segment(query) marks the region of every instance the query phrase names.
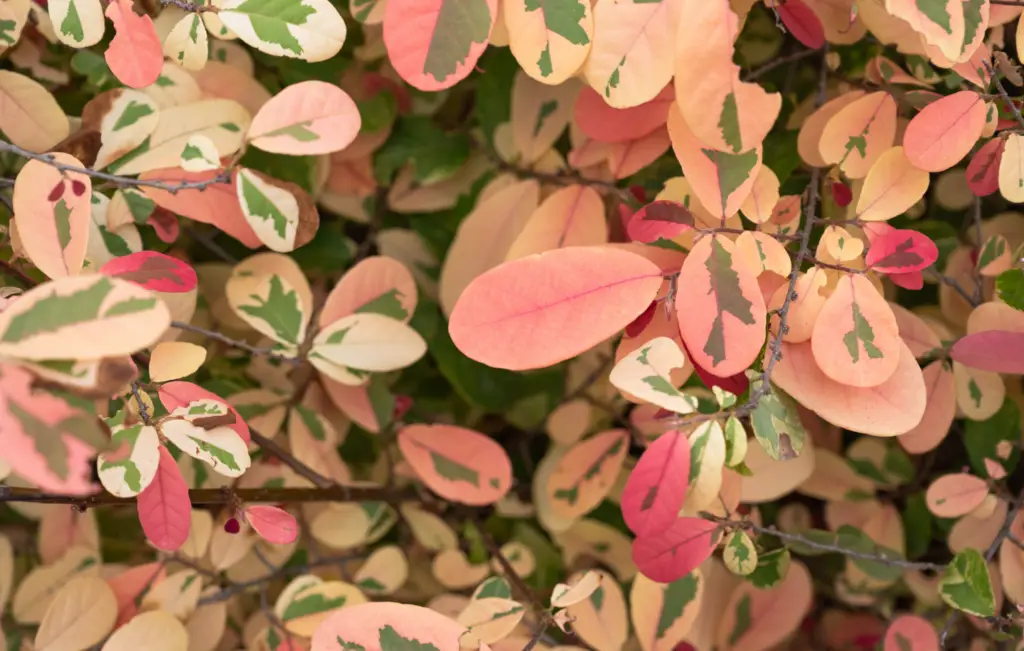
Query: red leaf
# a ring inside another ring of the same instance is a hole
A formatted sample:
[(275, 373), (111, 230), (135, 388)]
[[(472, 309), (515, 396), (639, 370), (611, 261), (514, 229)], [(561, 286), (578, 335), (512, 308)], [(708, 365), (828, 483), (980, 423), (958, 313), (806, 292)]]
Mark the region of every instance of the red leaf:
[(986, 142), (975, 154), (966, 168), (966, 180), (972, 192), (979, 197), (987, 196), (996, 192), (999, 186), (998, 180), (1000, 163), (1005, 145), (1005, 140), (1001, 138), (996, 138)]
[[(578, 95), (574, 108), (575, 122), (587, 137), (600, 142), (620, 143), (640, 139), (667, 123), (669, 108), (674, 100), (674, 88), (670, 83), (653, 99), (640, 105), (625, 109), (610, 107), (599, 93), (588, 86), (583, 88)], [(637, 200), (644, 201), (639, 195)]]
[(814, 49), (822, 47), (825, 42), (825, 35), (823, 26), (817, 15), (801, 0), (788, 0), (783, 4), (777, 5), (776, 10), (786, 27), (796, 39), (809, 48)]
[(147, 220), (147, 224), (153, 227), (158, 238), (165, 243), (170, 244), (175, 242), (179, 236), (180, 230), (177, 216), (165, 209), (157, 207)]
[(835, 182), (831, 184), (831, 189), (835, 203), (840, 207), (847, 207), (851, 202), (853, 197), (851, 189), (843, 183), (839, 182)]
[(632, 551), (633, 558), (640, 572), (653, 581), (661, 583), (670, 583), (683, 577), (702, 564), (713, 552), (717, 544), (718, 533), (716, 524), (701, 518), (678, 518), (672, 525), (647, 537), (638, 538), (634, 541)]
[(882, 236), (874, 239), (865, 258), (867, 266), (877, 272), (885, 274), (894, 273), (905, 274), (925, 269), (938, 259), (938, 249), (934, 242), (924, 234), (917, 231), (905, 229), (893, 229)]
[(197, 275), (193, 268), (185, 262), (164, 254), (152, 251), (141, 251), (112, 259), (100, 268), (99, 273), (134, 283), (152, 291), (167, 293), (185, 293), (197, 288)]
[(635, 337), (640, 335), (651, 321), (657, 309), (658, 301), (652, 301), (645, 311), (641, 314), (631, 323), (625, 329), (625, 333), (627, 337)]
[(694, 216), (684, 205), (675, 202), (664, 200), (659, 200), (648, 204), (633, 214), (626, 225), (627, 233), (631, 240), (646, 243), (651, 243), (661, 239), (670, 240), (694, 227)]
[(624, 488), (621, 500), (621, 509), (626, 524), (637, 535), (643, 537), (654, 534), (670, 526), (676, 520), (685, 500), (688, 488), (691, 450), (687, 435), (674, 430), (665, 433), (652, 443), (643, 454), (632, 471)]
[(276, 544), (287, 544), (292, 542), (296, 539), (298, 532), (298, 527), (295, 517), (283, 509), (267, 505), (251, 505), (243, 509), (247, 521), (260, 536), (269, 542)]
[(905, 289), (916, 291), (922, 289), (924, 284), (922, 271), (913, 271), (906, 273), (898, 273), (890, 274), (889, 277), (896, 285)]
[(159, 468), (151, 484), (137, 496), (137, 508), (141, 526), (146, 536), (153, 545), (162, 551), (175, 551), (183, 545), (189, 537), (191, 521), (191, 506), (187, 485), (173, 457), (165, 447), (161, 446)]
[(958, 340), (949, 352), (952, 359), (970, 367), (997, 373), (1024, 375), (1024, 332), (992, 330), (970, 334)]
[(113, 22), (115, 34), (105, 54), (105, 59), (113, 74), (124, 84), (133, 88), (143, 88), (154, 83), (159, 76), (163, 66), (163, 55), (161, 43), (152, 20), (148, 15), (140, 16), (134, 13), (132, 0), (117, 0), (107, 5), (106, 16)]

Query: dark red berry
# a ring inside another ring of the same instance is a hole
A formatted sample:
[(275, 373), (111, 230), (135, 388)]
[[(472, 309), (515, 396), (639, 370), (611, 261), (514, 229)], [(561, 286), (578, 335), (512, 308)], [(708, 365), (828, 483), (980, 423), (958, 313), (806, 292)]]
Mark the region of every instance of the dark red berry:
[(81, 196), (86, 192), (86, 187), (84, 183), (75, 179), (72, 183), (72, 190), (75, 196)]
[(653, 318), (658, 305), (658, 301), (653, 301), (638, 317), (625, 328), (625, 332), (628, 337), (635, 337), (641, 334)]
[(634, 185), (629, 188), (630, 193), (641, 203), (648, 203), (648, 200), (646, 192), (642, 186)]
[(240, 529), (240, 523), (236, 518), (232, 517), (227, 520), (224, 525), (224, 531), (230, 534), (235, 534), (239, 533)]
[(48, 201), (55, 202), (59, 200), (63, 194), (65, 189), (64, 181), (59, 181), (52, 189), (48, 196)]
[(853, 197), (852, 192), (844, 183), (838, 182), (834, 182), (831, 186), (833, 197), (836, 204), (840, 207), (847, 207), (851, 202)]

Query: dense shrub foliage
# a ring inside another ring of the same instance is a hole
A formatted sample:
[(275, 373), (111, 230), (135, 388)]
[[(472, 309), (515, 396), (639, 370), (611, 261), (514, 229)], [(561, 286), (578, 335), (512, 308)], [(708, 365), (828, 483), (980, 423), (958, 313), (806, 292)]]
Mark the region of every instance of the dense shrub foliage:
[(569, 649), (604, 651), (1021, 651), (1024, 647), (1024, 428), (1024, 212), (1024, 76), (1022, 0), (78, 0), (0, 0), (0, 592), (1, 627), (10, 651), (423, 651)]

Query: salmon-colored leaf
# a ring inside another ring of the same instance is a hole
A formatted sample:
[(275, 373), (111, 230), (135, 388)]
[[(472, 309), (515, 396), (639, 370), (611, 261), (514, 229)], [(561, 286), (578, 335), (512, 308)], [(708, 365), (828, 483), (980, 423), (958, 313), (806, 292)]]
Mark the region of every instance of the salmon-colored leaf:
[(184, 381), (174, 381), (161, 385), (158, 394), (159, 398), (164, 407), (170, 412), (194, 402), (202, 400), (211, 400), (223, 404), (234, 415), (234, 420), (227, 425), (237, 433), (247, 444), (251, 438), (249, 429), (240, 413), (226, 400), (190, 382)]
[(138, 495), (137, 506), (140, 522), (147, 539), (156, 547), (164, 551), (175, 551), (185, 543), (189, 536), (191, 525), (191, 506), (187, 485), (173, 457), (165, 447), (161, 446), (159, 467), (156, 476), (147, 488)]
[(906, 156), (915, 167), (930, 172), (941, 172), (959, 163), (970, 151), (981, 135), (986, 122), (986, 102), (974, 91), (960, 91), (929, 104), (914, 117), (907, 126), (903, 139), (903, 144)]
[(383, 38), (391, 63), (402, 78), (412, 86), (425, 91), (438, 91), (452, 86), (469, 74), (487, 46), (498, 8), (496, 0), (389, 0), (385, 9)]
[(552, 514), (568, 520), (574, 520), (594, 509), (608, 494), (621, 469), (627, 453), (629, 435), (627, 430), (617, 429), (600, 433), (574, 444), (558, 461), (554, 469), (548, 477), (544, 489), (548, 497)]
[(621, 500), (622, 514), (627, 525), (636, 535), (644, 537), (670, 526), (676, 519), (686, 497), (689, 480), (691, 450), (687, 435), (674, 430), (665, 433), (652, 443), (640, 458), (631, 472), (624, 488)]
[(742, 372), (756, 359), (765, 339), (766, 306), (753, 272), (738, 256), (735, 245), (727, 238), (715, 235), (703, 238), (693, 248), (683, 265), (678, 281), (676, 304), (682, 337), (695, 362), (715, 375), (726, 377)]
[(269, 542), (276, 544), (288, 544), (296, 540), (298, 533), (298, 525), (295, 517), (283, 509), (268, 505), (248, 505), (242, 509), (246, 520), (257, 534)]
[(119, 81), (132, 88), (144, 88), (156, 82), (163, 67), (163, 54), (161, 42), (151, 18), (147, 15), (140, 16), (133, 11), (133, 0), (116, 0), (108, 5), (105, 13), (114, 25), (115, 34), (104, 56), (109, 67)]
[(693, 229), (695, 224), (694, 216), (687, 207), (677, 202), (666, 200), (657, 200), (644, 206), (631, 216), (626, 226), (627, 233), (631, 240), (646, 243), (653, 243), (660, 239), (671, 240), (685, 232)]
[(972, 511), (983, 502), (990, 492), (988, 486), (984, 479), (965, 473), (954, 473), (941, 476), (929, 485), (925, 496), (929, 510), (936, 516), (944, 518), (953, 518), (962, 516)]
[(957, 340), (950, 351), (950, 357), (966, 366), (992, 372), (1005, 374), (1024, 375), (1024, 332), (989, 330), (969, 334)]
[(626, 142), (640, 138), (649, 134), (665, 124), (668, 119), (669, 108), (674, 98), (674, 89), (667, 85), (654, 99), (634, 107), (625, 109), (620, 109), (609, 106), (598, 92), (589, 87), (583, 88), (577, 97), (574, 109), (575, 123), (586, 136), (596, 141), (609, 143)]
[(288, 86), (261, 107), (251, 123), (247, 137), (252, 145), (265, 151), (291, 155), (313, 155), (326, 154), (342, 150), (352, 143), (359, 131), (362, 123), (358, 107), (349, 95), (335, 84), (314, 80), (310, 80)]
[(938, 634), (931, 622), (917, 615), (907, 614), (894, 618), (885, 633), (883, 651), (937, 651), (940, 647)]
[(639, 537), (634, 541), (632, 553), (634, 562), (641, 573), (648, 578), (659, 583), (670, 583), (684, 577), (700, 565), (714, 552), (720, 533), (716, 523), (700, 518), (685, 518), (678, 518), (668, 526), (645, 537)]
[(881, 154), (870, 168), (864, 181), (856, 207), (857, 216), (864, 221), (880, 221), (889, 219), (905, 212), (917, 203), (928, 189), (930, 180), (928, 172), (915, 167), (907, 158), (903, 147), (896, 146)]
[(491, 504), (502, 498), (510, 489), (512, 480), (511, 464), (507, 454), (497, 442), (481, 433), (457, 426), (415, 424), (403, 428), (398, 435), (398, 445), (407, 462), (430, 489), (445, 499), (471, 505)]
[(470, 358), (493, 367), (520, 370), (546, 367), (585, 351), (620, 331), (648, 307), (662, 285), (662, 274), (657, 265), (634, 253), (605, 247), (573, 247), (554, 250), (508, 262), (477, 276), (462, 293), (451, 314), (449, 332), (455, 345)]
[(553, 193), (538, 206), (510, 247), (505, 259), (510, 260), (553, 249), (574, 246), (593, 246), (605, 244), (608, 240), (608, 230), (603, 202), (597, 191), (591, 187), (580, 185), (570, 185)]
[(837, 164), (847, 177), (855, 179), (864, 177), (881, 155), (892, 147), (895, 139), (897, 124), (897, 107), (895, 99), (885, 90), (858, 97), (848, 104), (840, 106), (828, 120), (821, 133), (818, 146), (821, 159), (826, 164)]

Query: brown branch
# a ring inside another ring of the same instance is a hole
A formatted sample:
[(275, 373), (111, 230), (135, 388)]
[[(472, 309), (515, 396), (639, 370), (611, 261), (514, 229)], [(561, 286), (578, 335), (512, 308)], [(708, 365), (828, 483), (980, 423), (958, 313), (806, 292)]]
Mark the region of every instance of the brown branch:
[[(984, 245), (982, 227), (982, 214), (981, 198), (975, 195), (973, 203), (972, 217), (975, 234), (977, 240), (976, 245), (980, 253)], [(972, 298), (973, 305), (978, 305), (982, 302), (983, 296), (983, 279), (979, 266), (975, 265), (973, 270), (975, 286)]]
[(15, 277), (20, 282), (28, 288), (35, 287), (38, 283), (21, 270), (16, 267), (12, 262), (5, 260), (0, 260), (0, 266), (3, 272)]
[(203, 13), (207, 12), (216, 13), (220, 11), (219, 7), (211, 5), (199, 4), (195, 4), (186, 0), (160, 0), (161, 5), (166, 6), (171, 5), (182, 9), (188, 12), (197, 13)]
[[(237, 501), (263, 503), (348, 502), (384, 502), (394, 505), (419, 499), (415, 488), (390, 489), (379, 487), (333, 485), (325, 488), (263, 488), (230, 490), (226, 489), (193, 489), (189, 491), (190, 500), (193, 505), (227, 505)], [(101, 506), (135, 504), (135, 498), (120, 498), (106, 492), (84, 496), (48, 493), (29, 488), (0, 485), (0, 503), (11, 502), (20, 502), (73, 505), (81, 510)]]
[(321, 475), (300, 461), (276, 442), (251, 429), (250, 430), (251, 440), (257, 444), (270, 455), (278, 459), (297, 473), (310, 481), (319, 488), (328, 489), (339, 488), (349, 494), (349, 487), (338, 485), (332, 480)]
[(933, 267), (926, 269), (934, 279), (952, 288), (967, 302), (975, 308), (981, 303), (975, 301), (972, 295), (968, 293), (956, 279), (943, 275)]
[(171, 321), (170, 327), (199, 334), (236, 348), (244, 350), (254, 355), (265, 356), (271, 359), (293, 364), (297, 364), (303, 361), (299, 358), (287, 356), (277, 352), (270, 348), (263, 348), (254, 346), (243, 341), (231, 338), (219, 332), (211, 330), (180, 321)]
[(1006, 90), (998, 73), (988, 61), (983, 61), (986, 70), (996, 85), (997, 89), (1005, 104), (1010, 110), (1021, 127), (1024, 127), (1024, 117)]
[(62, 163), (56, 160), (53, 154), (47, 153), (39, 154), (21, 148), (9, 142), (0, 140), (0, 152), (10, 152), (22, 157), (42, 162), (64, 172), (73, 172), (82, 174), (114, 184), (121, 187), (150, 187), (164, 190), (173, 194), (185, 190), (203, 190), (210, 186), (230, 182), (231, 172), (226, 170), (209, 179), (201, 181), (169, 181), (154, 179), (146, 180), (138, 179), (101, 172), (84, 167)]
[(816, 50), (805, 49), (786, 56), (778, 58), (760, 67), (753, 70), (743, 77), (743, 81), (748, 82), (754, 81), (771, 71), (781, 66), (808, 58), (820, 52)]

